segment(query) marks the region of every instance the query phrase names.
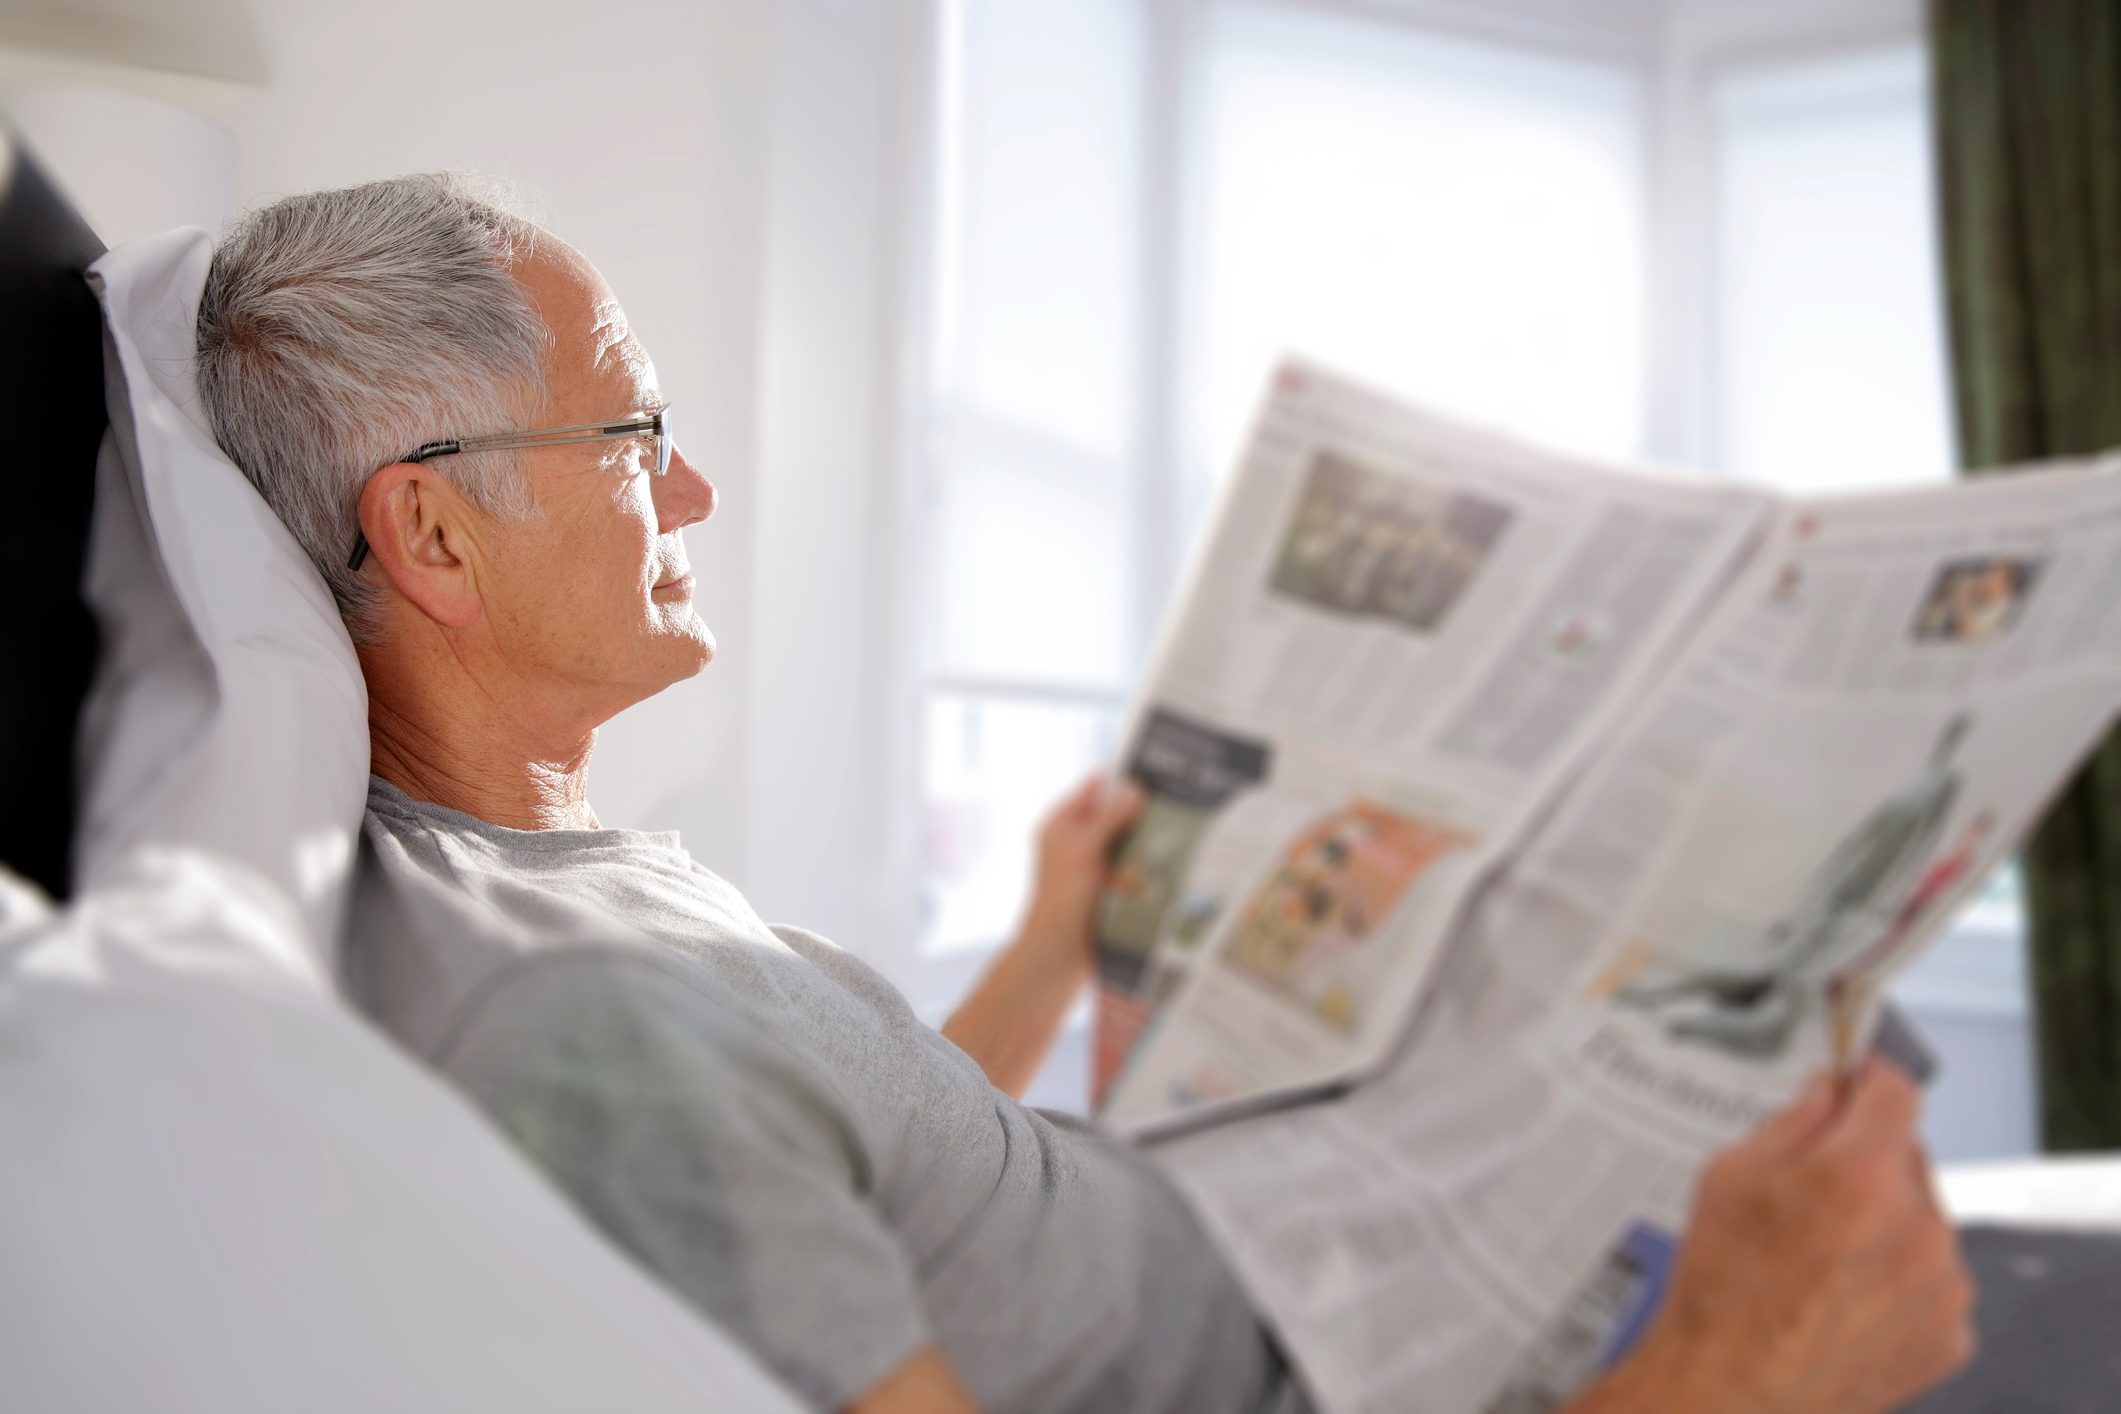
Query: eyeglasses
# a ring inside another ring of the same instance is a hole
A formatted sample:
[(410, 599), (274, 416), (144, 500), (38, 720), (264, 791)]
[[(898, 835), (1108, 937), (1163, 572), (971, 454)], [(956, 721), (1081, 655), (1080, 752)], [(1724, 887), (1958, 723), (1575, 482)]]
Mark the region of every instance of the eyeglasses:
[[(400, 460), (416, 464), (442, 456), (478, 451), (526, 449), (650, 435), (655, 439), (654, 475), (661, 476), (668, 472), (674, 443), (668, 405), (658, 411), (618, 422), (584, 424), (516, 433), (501, 434), (426, 443)], [(346, 568), (358, 572), (370, 552), (365, 533), (359, 533)]]

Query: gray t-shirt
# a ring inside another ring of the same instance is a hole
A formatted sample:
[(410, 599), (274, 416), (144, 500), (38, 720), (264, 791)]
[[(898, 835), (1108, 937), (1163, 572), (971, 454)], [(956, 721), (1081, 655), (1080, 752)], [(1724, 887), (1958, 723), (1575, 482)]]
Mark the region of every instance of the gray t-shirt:
[(345, 968), (357, 1002), (479, 1104), (605, 1232), (822, 1408), (843, 1405), (931, 1342), (941, 1348), (984, 1408), (1097, 1411), (1298, 1409), (1302, 1398), (1224, 1264), (1175, 1190), (1140, 1157), (1080, 1124), (1027, 1109), (992, 1087), (976, 1064), (919, 1019), (874, 970), (809, 933), (763, 923), (733, 887), (693, 861), (673, 835), (628, 831), (515, 831), (418, 801), (373, 781)]

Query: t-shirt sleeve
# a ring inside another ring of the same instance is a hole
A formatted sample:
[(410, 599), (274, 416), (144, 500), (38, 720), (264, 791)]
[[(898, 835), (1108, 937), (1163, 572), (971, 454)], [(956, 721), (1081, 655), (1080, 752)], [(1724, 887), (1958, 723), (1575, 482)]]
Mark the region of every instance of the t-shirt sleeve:
[(866, 1197), (869, 1170), (856, 1129), (829, 1081), (786, 1047), (723, 1008), (704, 990), (647, 959), (607, 953), (541, 957), (492, 990), (464, 1021), (442, 1059), (446, 1071), (614, 1241), (752, 1351), (803, 1396), (824, 1408), (842, 1407), (932, 1340), (906, 1253)]

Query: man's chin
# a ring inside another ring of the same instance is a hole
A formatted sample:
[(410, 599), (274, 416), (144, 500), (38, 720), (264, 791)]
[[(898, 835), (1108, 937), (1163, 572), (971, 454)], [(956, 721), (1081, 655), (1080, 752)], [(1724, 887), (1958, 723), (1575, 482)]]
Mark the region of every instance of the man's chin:
[(688, 661), (680, 676), (686, 678), (697, 675), (712, 661), (718, 646), (714, 634), (696, 612), (689, 611), (681, 629), (685, 650), (684, 655)]

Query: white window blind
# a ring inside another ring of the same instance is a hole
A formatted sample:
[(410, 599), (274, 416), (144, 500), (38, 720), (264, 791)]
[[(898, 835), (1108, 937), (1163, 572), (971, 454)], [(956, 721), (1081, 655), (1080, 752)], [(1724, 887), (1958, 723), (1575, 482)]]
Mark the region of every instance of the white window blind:
[(1421, 400), (1588, 450), (1634, 455), (1640, 448), (1644, 408), (1644, 74), (1630, 65), (1426, 32), (1413, 25), (1301, 6), (1247, 3), (1217, 7), (1209, 34), (1200, 269), (1204, 272), (1196, 337), (1188, 471), (1209, 481), (1228, 470), (1271, 362), (1284, 350), (1298, 350)]
[(928, 537), (919, 561), (924, 593), (923, 845), (926, 862), (922, 951), (929, 967), (916, 998), (937, 1013), (968, 983), (983, 953), (1006, 936), (1030, 884), (1031, 836), (1041, 811), (1110, 752), (1134, 634), (1131, 504), (1136, 472), (1141, 163), (1146, 97), (1143, 9), (1131, 0), (1072, 0), (1068, 5), (1026, 5), (1004, 0), (949, 0), (941, 6), (936, 208), (929, 316), (932, 354), (921, 414)]
[(1955, 465), (1949, 418), (1923, 51), (1911, 45), (1739, 71), (1717, 83), (1713, 110), (1722, 173), (1716, 208), (1720, 324), (1717, 389), (1721, 463), (1739, 475), (1797, 489), (1946, 479)]

